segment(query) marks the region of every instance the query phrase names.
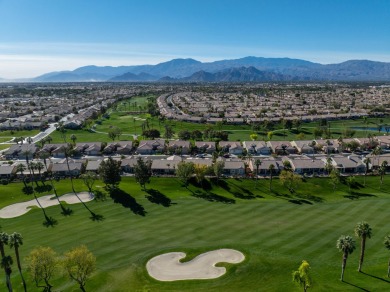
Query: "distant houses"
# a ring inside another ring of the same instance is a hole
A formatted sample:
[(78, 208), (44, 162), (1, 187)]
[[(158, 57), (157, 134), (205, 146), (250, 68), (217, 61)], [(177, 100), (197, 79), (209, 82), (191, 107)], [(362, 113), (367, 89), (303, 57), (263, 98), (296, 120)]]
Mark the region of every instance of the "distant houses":
[[(87, 171), (98, 173), (100, 164), (108, 155), (121, 162), (122, 173), (131, 176), (134, 172), (134, 167), (139, 158), (150, 161), (153, 175), (175, 175), (179, 163), (183, 161), (205, 166), (208, 170), (209, 176), (214, 174), (213, 166), (216, 160), (224, 162), (223, 175), (236, 177), (253, 176), (270, 176), (272, 164), (272, 175), (276, 175), (282, 171), (286, 162), (290, 164), (293, 172), (302, 175), (328, 175), (326, 168), (329, 163), (343, 175), (361, 174), (366, 172), (366, 165), (361, 154), (354, 154), (351, 150), (351, 146), (359, 153), (363, 151), (371, 151), (374, 144), (383, 151), (389, 150), (390, 140), (385, 136), (371, 139), (347, 139), (341, 140), (331, 139), (325, 140), (321, 139), (300, 141), (241, 141), (189, 141), (156, 139), (137, 142), (129, 141), (115, 141), (107, 143), (97, 142), (90, 142), (45, 144), (40, 147), (34, 144), (21, 144), (13, 145), (3, 154), (8, 161), (19, 160), (19, 163), (46, 158), (48, 166), (48, 171), (57, 177), (77, 176)], [(383, 161), (390, 161), (390, 155), (382, 152), (375, 155), (369, 154), (371, 161), (368, 169), (377, 169)], [(14, 164), (1, 165), (0, 178), (8, 179), (19, 176)], [(68, 157), (70, 171), (66, 162), (66, 157)], [(31, 175), (25, 171), (24, 176)]]

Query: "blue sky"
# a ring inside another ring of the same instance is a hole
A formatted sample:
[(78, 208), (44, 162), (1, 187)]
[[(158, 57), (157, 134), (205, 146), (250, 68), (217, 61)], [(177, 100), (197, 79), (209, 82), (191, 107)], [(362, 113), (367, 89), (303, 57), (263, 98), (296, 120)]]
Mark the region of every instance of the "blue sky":
[(203, 61), (238, 58), (246, 56), (279, 57), (299, 58), (321, 63), (334, 63), (352, 59), (367, 59), (390, 62), (390, 1), (386, 0), (259, 0), (255, 1), (211, 0), (126, 0), (0, 0), (0, 77), (7, 78), (31, 77), (50, 71), (75, 69), (80, 66), (92, 64), (118, 66), (116, 65), (154, 64), (174, 58), (193, 58)]

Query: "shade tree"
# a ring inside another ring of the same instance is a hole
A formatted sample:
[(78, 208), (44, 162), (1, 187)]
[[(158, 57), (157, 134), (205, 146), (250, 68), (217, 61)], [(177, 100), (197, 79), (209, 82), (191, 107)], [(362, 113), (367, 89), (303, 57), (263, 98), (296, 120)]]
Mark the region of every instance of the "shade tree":
[(285, 170), (284, 170), (280, 173), (279, 180), (280, 178), (280, 183), (285, 187), (292, 193), (294, 193), (296, 189), (299, 185), (302, 180), (301, 176), (291, 171)]
[[(102, 179), (106, 186), (110, 188), (114, 188), (117, 187), (121, 180), (121, 162), (115, 160), (111, 157), (108, 158), (103, 161), (102, 161), (99, 167), (99, 172)], [(86, 177), (89, 185), (92, 181), (92, 176), (88, 177), (90, 178)]]
[(303, 260), (301, 264), (298, 269), (299, 270), (293, 271), (292, 276), (293, 282), (297, 283), (300, 287), (302, 287), (304, 292), (306, 292), (309, 287), (311, 287), (312, 280), (309, 272), (310, 270), (310, 266), (308, 262), (304, 260)]
[(53, 286), (50, 281), (57, 269), (59, 263), (59, 259), (56, 253), (52, 248), (48, 247), (37, 247), (31, 251), (27, 258), (28, 270), (31, 276), (35, 283), (36, 287), (40, 288), (44, 288), (44, 291), (50, 292)]
[(88, 249), (84, 244), (80, 246), (72, 249), (64, 254), (63, 267), (65, 271), (69, 278), (77, 282), (79, 286), (82, 291), (86, 291), (85, 286), (87, 281), (96, 268), (96, 258)]
[(112, 127), (114, 128), (109, 129), (108, 133), (108, 137), (112, 140), (114, 141), (114, 140), (118, 138), (119, 140), (119, 138), (122, 134), (122, 130), (121, 129), (117, 127)]
[(216, 176), (218, 182), (219, 180), (219, 179), (222, 175), (224, 170), (225, 164), (223, 160), (219, 161), (216, 161), (213, 165), (213, 171), (215, 176)]
[(137, 162), (134, 166), (134, 174), (136, 182), (138, 182), (143, 190), (146, 190), (146, 183), (150, 183), (150, 179), (152, 174), (151, 169), (151, 162), (150, 160), (144, 161), (140, 156), (137, 160)]
[(190, 179), (194, 173), (194, 163), (192, 162), (188, 162), (182, 161), (178, 163), (176, 170), (176, 174), (179, 179), (183, 182), (184, 186), (188, 187), (188, 183)]
[(95, 182), (98, 178), (98, 175), (96, 173), (89, 171), (81, 175), (81, 177), (85, 186), (86, 186), (91, 194), (93, 187), (93, 186)]

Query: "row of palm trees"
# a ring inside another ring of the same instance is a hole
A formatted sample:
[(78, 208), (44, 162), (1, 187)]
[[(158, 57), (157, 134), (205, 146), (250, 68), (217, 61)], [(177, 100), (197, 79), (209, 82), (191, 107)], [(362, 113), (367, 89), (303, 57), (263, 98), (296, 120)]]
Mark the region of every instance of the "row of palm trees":
[(12, 249), (14, 249), (15, 256), (17, 264), (18, 269), (22, 280), (24, 291), (26, 292), (27, 288), (26, 283), (23, 276), (19, 252), (19, 248), (23, 243), (23, 238), (20, 233), (15, 232), (10, 235), (4, 232), (0, 232), (0, 244), (1, 262), (1, 266), (4, 270), (6, 281), (7, 288), (9, 292), (13, 291), (12, 287), (11, 278), (13, 259), (11, 255), (6, 255), (5, 248), (7, 245)]
[[(35, 175), (34, 171), (37, 170), (39, 175), (40, 181), (42, 178), (41, 173), (43, 169), (44, 171), (45, 166), (41, 161), (33, 162), (35, 161), (31, 161), (27, 162), (27, 167), (25, 164), (21, 163), (16, 166), (16, 172), (21, 174), (22, 177), (27, 169), (32, 173), (31, 179), (34, 181), (36, 181), (35, 179)], [(25, 179), (23, 179), (24, 184), (26, 185)]]
[[(356, 237), (360, 239), (360, 244), (361, 250), (359, 259), (358, 272), (361, 272), (363, 264), (365, 254), (366, 240), (372, 237), (372, 228), (367, 222), (363, 221), (358, 223), (355, 227), (354, 232)], [(342, 264), (341, 281), (345, 280), (344, 279), (344, 274), (348, 257), (356, 248), (356, 243), (352, 236), (347, 235), (343, 235), (336, 241), (336, 246), (343, 255), (342, 260)], [(390, 235), (387, 235), (384, 242), (385, 248), (390, 251)], [(389, 260), (387, 273), (387, 277), (390, 277), (390, 258)]]

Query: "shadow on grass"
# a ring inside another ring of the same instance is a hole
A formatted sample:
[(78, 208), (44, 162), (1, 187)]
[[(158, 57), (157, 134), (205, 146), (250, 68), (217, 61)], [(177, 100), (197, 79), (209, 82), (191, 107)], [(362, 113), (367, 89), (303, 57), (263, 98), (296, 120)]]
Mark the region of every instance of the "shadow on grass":
[(380, 277), (366, 273), (364, 272), (360, 272), (363, 274), (376, 279), (389, 283), (390, 283), (390, 281)]
[[(283, 132), (282, 131), (280, 132), (273, 132), (273, 136), (279, 136), (277, 137), (285, 136)], [(287, 130), (286, 133), (287, 135)]]
[(189, 184), (193, 185), (195, 187), (200, 188), (204, 190), (211, 190), (212, 188), (211, 182), (206, 179), (203, 179), (201, 183), (198, 183), (194, 177), (193, 177), (189, 179)]
[[(299, 205), (307, 204), (308, 205), (312, 205), (314, 204), (310, 201), (305, 199), (299, 198), (295, 198), (291, 195), (287, 194), (280, 194), (277, 192), (273, 191), (272, 193), (274, 194), (273, 196), (270, 192), (270, 195), (275, 197), (278, 198), (283, 199), (291, 203)], [(305, 195), (296, 195), (299, 197), (305, 197)]]
[(294, 204), (300, 205), (304, 204), (313, 205), (313, 203), (307, 200), (301, 199), (291, 199), (287, 201)]
[(122, 205), (123, 207), (128, 208), (136, 215), (145, 216), (147, 212), (145, 210), (143, 206), (138, 203), (137, 202), (131, 195), (118, 188), (115, 188), (110, 190), (110, 196), (114, 201), (114, 203), (117, 203)]
[(58, 223), (58, 222), (55, 218), (51, 217), (48, 217), (45, 213), (44, 217), (45, 215), (45, 220), (42, 224), (46, 227), (48, 228), (49, 227), (53, 227), (57, 225)]
[(366, 289), (351, 283), (344, 281), (342, 282), (349, 285), (350, 285), (363, 291), (368, 291), (368, 292), (370, 291)]
[(236, 192), (231, 192), (232, 195), (237, 198), (246, 200), (250, 200), (258, 198), (264, 198), (263, 196), (259, 195), (255, 195), (251, 192), (250, 191), (241, 193), (242, 192), (238, 192), (234, 191)]
[(299, 198), (307, 200), (318, 203), (320, 203), (324, 201), (324, 199), (320, 197), (312, 195), (306, 194), (297, 194), (296, 196)]
[(272, 196), (279, 198), (285, 199), (287, 200), (293, 198), (291, 195), (287, 194), (282, 194), (275, 191), (273, 191), (269, 194)]
[(259, 198), (264, 198), (264, 196), (258, 195), (256, 195), (251, 191), (236, 184), (232, 182), (231, 181), (232, 187), (233, 185), (236, 190), (237, 191), (231, 191), (231, 189), (228, 185), (226, 189), (225, 187), (224, 189), (229, 192), (235, 197), (240, 199), (249, 200)]
[(161, 205), (165, 207), (169, 207), (173, 204), (170, 198), (169, 198), (159, 191), (154, 189), (149, 189), (145, 191), (149, 194), (144, 196), (151, 202), (156, 204)]
[(50, 192), (52, 190), (52, 186), (50, 185), (42, 185), (35, 187), (35, 191), (38, 193)]
[(199, 190), (197, 190), (191, 194), (195, 197), (197, 198), (201, 198), (208, 201), (213, 202), (219, 202), (227, 204), (235, 204), (235, 200), (233, 199), (227, 198), (210, 192), (206, 193)]
[[(102, 221), (104, 220), (104, 216), (99, 214), (94, 213), (87, 205), (84, 201), (82, 201), (78, 194), (72, 186), (73, 190), (73, 192), (74, 194), (82, 204), (85, 208), (91, 215), (89, 218), (93, 221)], [(91, 192), (90, 195), (92, 195)]]
[(210, 178), (211, 183), (222, 188), (223, 189), (227, 191), (230, 191), (230, 187), (226, 181), (221, 179), (214, 178)]
[(352, 191), (350, 194), (346, 195), (344, 195), (344, 197), (349, 199), (354, 200), (366, 197), (376, 197), (375, 195), (371, 194), (364, 193), (360, 193), (354, 192)]
[(91, 212), (90, 220), (91, 219), (92, 221), (96, 221), (100, 222), (98, 221), (103, 221), (105, 219), (103, 215), (97, 214), (93, 212)]

